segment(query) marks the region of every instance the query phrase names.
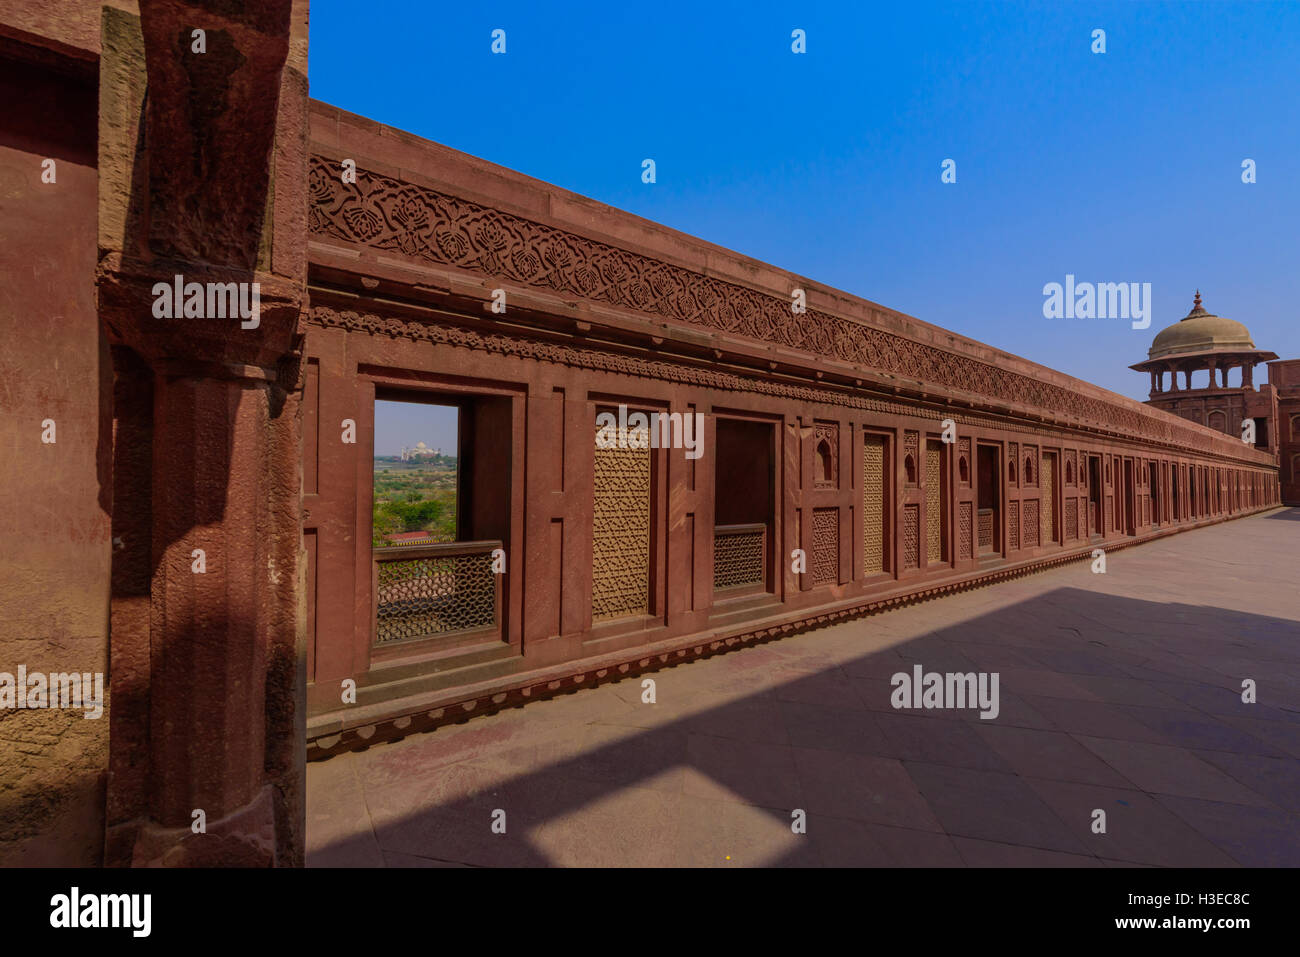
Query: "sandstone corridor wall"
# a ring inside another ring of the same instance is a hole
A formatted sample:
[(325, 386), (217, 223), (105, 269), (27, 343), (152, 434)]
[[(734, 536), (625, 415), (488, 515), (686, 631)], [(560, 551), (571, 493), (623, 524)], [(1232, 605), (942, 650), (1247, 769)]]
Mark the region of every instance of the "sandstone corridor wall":
[[(0, 19), (0, 671), (104, 672), (107, 700), (99, 721), (72, 710), (0, 711), (0, 864), (301, 864), (306, 739), (317, 755), (516, 701), (1090, 554), (1267, 507), (1279, 499), (1276, 460), (1226, 437), (926, 324), (552, 187), (306, 99), (306, 0), (111, 0), (103, 5), (12, 0)], [(451, 401), (461, 408), (467, 496), (458, 545), (371, 551), (372, 435), (375, 398)], [(261, 323), (250, 332), (234, 321), (156, 322), (151, 289), (181, 273), (203, 282), (261, 285)], [(616, 408), (703, 416), (703, 452), (596, 448), (596, 415)], [(193, 27), (206, 29), (209, 49), (198, 61), (188, 42)], [(807, 291), (807, 314), (790, 314), (792, 289)], [(341, 705), (339, 687), (355, 680), (357, 703)], [(208, 832), (192, 833), (192, 809), (205, 810)], [(342, 160), (356, 162), (356, 182), (341, 181)], [(193, 549), (206, 550), (206, 572), (193, 572)], [(942, 420), (952, 419), (957, 440), (942, 442)], [(484, 572), (498, 548), (504, 573)]]
[[(310, 308), (305, 317), (303, 392), (303, 530), (307, 553), (309, 758), (535, 696), (1085, 555), (1277, 503), (1276, 460), (1231, 438), (932, 326), (517, 174), (325, 105), (313, 102), (309, 170)], [(457, 545), (371, 550), (372, 450), (376, 399), (453, 403), (460, 407), (464, 508)], [(698, 459), (681, 449), (598, 449), (597, 415), (619, 408), (704, 417), (704, 442)], [(502, 550), (505, 574), (487, 574), (488, 549)], [(790, 311), (794, 289), (806, 291), (807, 313)], [(943, 442), (944, 419), (956, 426), (956, 441)]]
[[(103, 673), (107, 670), (111, 487), (107, 466), (111, 444), (111, 365), (95, 305), (96, 151), (96, 66), (92, 53), (62, 58), (47, 56), (15, 32), (0, 31), (0, 240), (0, 568), (0, 671), (15, 675), (20, 666), (39, 673)], [(0, 864), (97, 864), (102, 853), (109, 718), (85, 719), (78, 710), (20, 710), (0, 709)]]

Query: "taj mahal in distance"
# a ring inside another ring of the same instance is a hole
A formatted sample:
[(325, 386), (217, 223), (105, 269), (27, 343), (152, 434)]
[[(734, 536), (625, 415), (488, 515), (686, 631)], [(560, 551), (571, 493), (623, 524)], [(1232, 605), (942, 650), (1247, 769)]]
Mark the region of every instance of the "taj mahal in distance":
[(442, 449), (430, 449), (423, 441), (419, 441), (413, 446), (409, 447), (403, 446), (400, 452), (400, 458), (402, 462), (419, 461), (440, 457), (444, 454)]

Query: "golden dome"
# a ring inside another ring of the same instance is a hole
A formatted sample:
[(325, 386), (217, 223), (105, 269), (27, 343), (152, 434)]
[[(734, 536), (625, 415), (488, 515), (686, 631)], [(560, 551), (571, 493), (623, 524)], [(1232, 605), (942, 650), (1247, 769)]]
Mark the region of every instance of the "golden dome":
[(1167, 327), (1157, 334), (1149, 350), (1149, 360), (1187, 353), (1199, 353), (1217, 351), (1235, 352), (1255, 349), (1248, 328), (1238, 321), (1213, 315), (1202, 308), (1200, 294), (1197, 290), (1192, 311), (1185, 318)]

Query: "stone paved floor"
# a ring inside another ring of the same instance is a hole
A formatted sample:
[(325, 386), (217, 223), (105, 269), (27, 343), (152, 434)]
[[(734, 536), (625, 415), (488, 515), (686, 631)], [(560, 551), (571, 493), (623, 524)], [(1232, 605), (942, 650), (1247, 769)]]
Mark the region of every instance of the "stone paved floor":
[[(1115, 866), (1300, 866), (1300, 508), (1226, 523), (1111, 554), (1105, 576), (1083, 563), (657, 672), (657, 704), (642, 704), (640, 679), (627, 679), (308, 766), (308, 866), (588, 865)], [(889, 677), (918, 663), (927, 671), (999, 672), (1001, 708), (996, 720), (981, 720), (974, 711), (893, 710)], [(1258, 704), (1242, 704), (1240, 683), (1248, 677), (1258, 685)], [(807, 834), (791, 832), (793, 809), (806, 811)], [(506, 834), (490, 830), (494, 810), (506, 811)], [(1106, 834), (1092, 833), (1093, 810), (1106, 813)]]

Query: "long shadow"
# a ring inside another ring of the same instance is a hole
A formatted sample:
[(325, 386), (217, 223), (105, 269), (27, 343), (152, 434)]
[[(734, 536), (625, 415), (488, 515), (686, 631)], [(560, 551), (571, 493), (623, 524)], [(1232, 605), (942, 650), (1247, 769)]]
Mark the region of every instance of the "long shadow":
[[(1300, 621), (1268, 615), (1060, 588), (909, 639), (890, 637), (944, 611), (944, 602), (849, 623), (805, 637), (657, 672), (659, 706), (692, 693), (734, 694), (733, 700), (645, 729), (617, 723), (652, 718), (650, 707), (579, 726), (589, 738), (624, 735), (512, 776), (511, 755), (529, 760), (547, 741), (525, 730), (511, 751), (511, 728), (486, 723), (473, 738), (401, 742), (357, 765), (372, 779), (366, 798), (379, 851), (389, 863), (463, 862), (510, 866), (550, 866), (547, 843), (595, 865), (647, 860), (646, 847), (665, 846), (651, 862), (742, 863), (864, 866), (1122, 862), (1179, 866), (1300, 865)], [(927, 672), (998, 672), (1000, 710), (990, 721), (974, 710), (894, 709), (890, 677), (919, 665)], [(369, 838), (352, 836), (311, 852), (312, 867), (378, 861)], [(825, 651), (842, 648), (849, 633), (863, 644), (865, 653), (829, 665)], [(798, 670), (801, 661), (817, 667), (777, 684), (764, 675), (774, 666)], [(489, 825), (494, 809), (506, 810), (509, 837), (492, 833)], [(1257, 682), (1258, 704), (1241, 702), (1244, 679)], [(1108, 814), (1107, 834), (1091, 833), (1095, 808)], [(795, 809), (807, 812), (807, 834), (790, 830)], [(639, 678), (621, 698), (639, 703)], [(979, 604), (998, 603), (996, 590)]]
[(1300, 521), (1300, 507), (1290, 507), (1280, 510), (1272, 512), (1262, 517), (1275, 520), (1294, 521)]

